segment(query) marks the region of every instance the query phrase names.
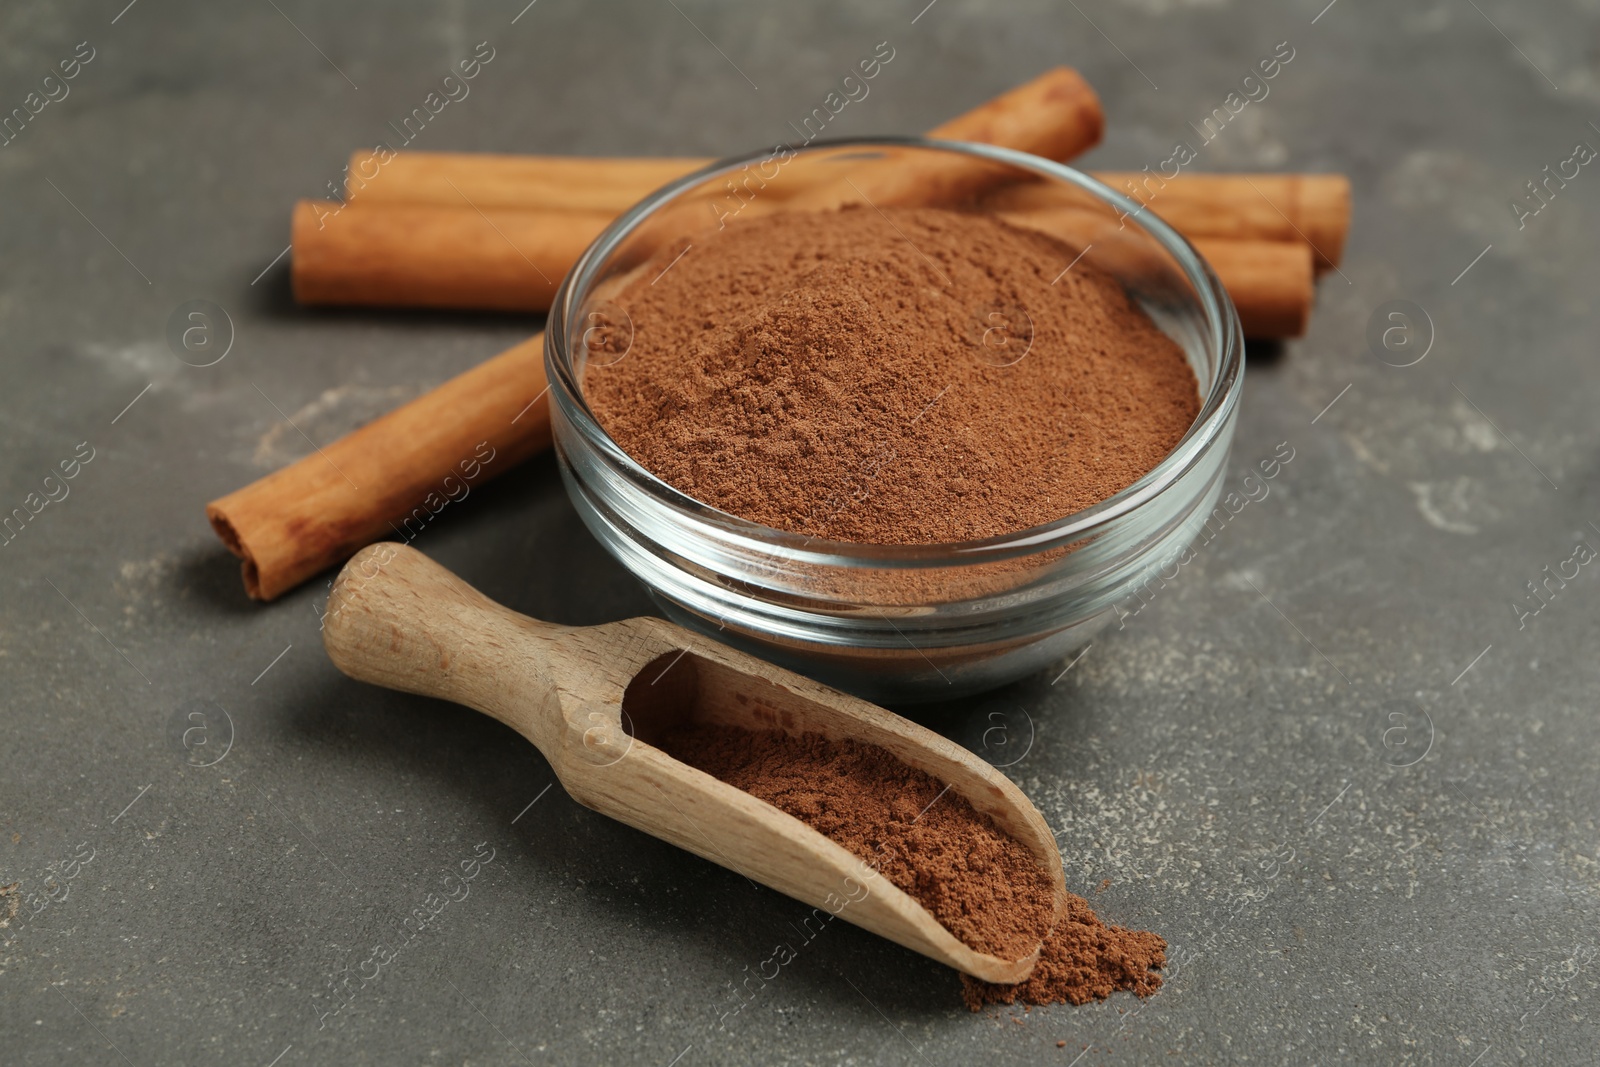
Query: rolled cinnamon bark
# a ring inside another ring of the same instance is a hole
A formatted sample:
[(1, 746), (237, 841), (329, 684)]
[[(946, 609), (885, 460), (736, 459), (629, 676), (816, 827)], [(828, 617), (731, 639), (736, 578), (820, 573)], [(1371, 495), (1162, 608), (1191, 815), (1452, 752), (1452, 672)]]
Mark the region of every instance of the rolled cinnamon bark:
[[(358, 193), (373, 202), (462, 206), (464, 192), (481, 207), (532, 210), (608, 210), (618, 214), (660, 185), (714, 162), (708, 158), (631, 160), (599, 159), (570, 160), (551, 156), (500, 156), (465, 153), (398, 153), (384, 168), (381, 179)], [(1188, 237), (1301, 242), (1312, 248), (1319, 272), (1340, 264), (1351, 214), (1349, 180), (1338, 174), (1184, 174), (1168, 181), (1142, 172), (1098, 171), (1091, 176), (1142, 203)], [(1061, 195), (1053, 186), (1030, 182), (1005, 186), (986, 195), (985, 204), (1000, 211), (1059, 207)], [(762, 194), (787, 195), (783, 183), (772, 183)], [(354, 158), (363, 160), (372, 154), (363, 151)]]
[[(502, 310), (536, 312), (547, 311), (558, 280), (609, 219), (594, 213), (493, 211), (481, 214), (471, 209), (383, 203), (352, 204), (324, 228), (316, 228), (316, 212), (338, 205), (305, 202), (296, 210), (295, 294), (302, 302)], [(1193, 243), (1212, 264), (1239, 310), (1247, 337), (1284, 338), (1303, 334), (1312, 302), (1311, 253), (1304, 243), (1196, 237)], [(1054, 208), (1002, 213), (1006, 218), (1060, 235), (1093, 241), (1119, 232), (1115, 217), (1074, 209)]]
[(541, 333), (300, 460), (207, 505), (207, 517), (226, 547), (241, 559), (246, 592), (255, 599), (271, 600), (379, 538), (411, 540), (445, 507), (550, 443), (550, 422)]
[(577, 212), (543, 213), (382, 203), (374, 204), (300, 201), (293, 212), (291, 274), (295, 298), (303, 303), (541, 311), (547, 309), (566, 270), (611, 220), (611, 215)]
[(1314, 282), (1312, 251), (1302, 243), (1196, 238), (1191, 242), (1213, 268), (1238, 311), (1245, 337), (1254, 340), (1276, 340), (1304, 336), (1313, 304)]
[[(1057, 161), (1071, 159), (1099, 143), (1105, 119), (1096, 93), (1075, 70), (1057, 67), (969, 112), (927, 132), (930, 138), (999, 145)], [(909, 167), (904, 160), (865, 161), (850, 172), (848, 180), (799, 193), (788, 203), (809, 209), (826, 209), (864, 201), (877, 207), (896, 206), (952, 205), (1014, 178), (1016, 169), (969, 158), (915, 158)]]
[[(352, 177), (346, 180), (346, 203), (364, 205), (398, 203), (452, 207), (474, 205), (486, 209), (601, 211), (619, 214), (664, 184), (716, 162), (715, 157), (678, 157), (638, 160), (622, 157), (574, 157), (455, 152), (420, 152), (407, 150), (390, 155), (371, 179), (359, 183)], [(353, 177), (364, 164), (368, 170), (382, 157), (366, 148), (352, 154), (349, 168)], [(788, 187), (773, 182), (774, 192), (785, 193)]]
[(1073, 68), (1056, 67), (972, 110), (927, 131), (928, 138), (999, 145), (1057, 161), (1072, 159), (1098, 144), (1104, 133), (1104, 117), (1099, 97), (1083, 77)]
[(715, 160), (708, 158), (595, 158), (485, 154), (374, 151), (363, 148), (350, 157), (344, 198), (348, 204), (397, 203), (422, 203), (456, 207), (475, 206), (486, 211), (560, 205), (564, 210), (618, 215), (652, 191)]
[[(1270, 340), (1302, 336), (1308, 323), (1314, 295), (1312, 254), (1304, 243), (1198, 238), (1190, 242), (1212, 267), (1238, 311), (1244, 335), (1249, 339)], [(1001, 212), (999, 216), (1012, 224), (1038, 230), (1065, 242), (1071, 249), (1081, 251), (1092, 266), (1099, 258), (1109, 270), (1120, 263), (1120, 273), (1137, 275), (1156, 248), (1150, 238), (1129, 227), (1125, 228), (1112, 213), (1080, 208), (1037, 209)]]
[[(551, 209), (621, 213), (662, 185), (715, 162), (715, 158), (590, 158), (359, 150), (351, 156), (346, 183), (347, 203), (409, 203), (513, 209)], [(1057, 161), (1070, 160), (1100, 142), (1105, 120), (1098, 97), (1080, 74), (1068, 68), (1055, 68), (927, 132), (927, 137), (1001, 145)], [(879, 203), (895, 203), (898, 188), (878, 187), (876, 179), (852, 172), (851, 178)], [(912, 190), (924, 203), (943, 202), (951, 190), (931, 185), (941, 176), (923, 175)], [(763, 187), (763, 195), (779, 199), (790, 195), (790, 187), (779, 181)], [(983, 185), (982, 174), (968, 167), (965, 183)], [(819, 193), (809, 193), (816, 200), (826, 199)], [(954, 189), (962, 188), (959, 174)]]
[[(1170, 180), (1138, 172), (1097, 172), (1092, 176), (1136, 200), (1191, 239), (1216, 238), (1304, 243), (1312, 250), (1318, 269), (1336, 268), (1341, 259), (1351, 214), (1349, 178), (1336, 174), (1182, 174)], [(985, 198), (985, 205), (1001, 211), (1058, 208), (1070, 194), (1043, 182), (1021, 182), (994, 191)]]

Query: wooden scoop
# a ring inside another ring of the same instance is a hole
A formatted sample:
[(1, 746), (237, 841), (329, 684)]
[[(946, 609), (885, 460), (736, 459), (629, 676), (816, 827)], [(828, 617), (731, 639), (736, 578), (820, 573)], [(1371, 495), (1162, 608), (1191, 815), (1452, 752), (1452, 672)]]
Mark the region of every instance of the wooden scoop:
[(638, 618), (583, 629), (538, 622), (494, 603), (414, 549), (390, 542), (365, 548), (344, 567), (334, 586), (324, 620), (325, 645), (334, 663), (352, 678), (464, 704), (506, 723), (537, 746), (574, 800), (989, 983), (1015, 983), (1029, 976), (1039, 952), (1010, 961), (977, 951), (958, 940), (925, 909), (844, 847), (762, 800), (669, 756), (649, 742), (677, 726), (721, 724), (796, 734), (810, 732), (877, 745), (948, 785), (1030, 850), (1055, 882), (1057, 917), (1066, 893), (1056, 842), (1043, 817), (1008, 779), (965, 749), (895, 714), (658, 619)]

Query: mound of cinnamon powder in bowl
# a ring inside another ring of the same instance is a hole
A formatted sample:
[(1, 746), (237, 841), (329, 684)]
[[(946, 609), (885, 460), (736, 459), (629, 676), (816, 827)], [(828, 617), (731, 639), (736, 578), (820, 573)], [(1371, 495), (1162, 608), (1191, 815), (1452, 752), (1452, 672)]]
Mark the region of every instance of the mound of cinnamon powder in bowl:
[[(1055, 238), (984, 215), (941, 210), (848, 208), (837, 212), (778, 214), (665, 247), (613, 298), (632, 321), (631, 347), (615, 363), (592, 362), (584, 391), (604, 430), (645, 468), (693, 499), (766, 526), (822, 538), (878, 544), (950, 543), (998, 536), (1047, 523), (1102, 501), (1148, 473), (1179, 442), (1200, 409), (1197, 381), (1183, 353), (1113, 279)], [(867, 495), (840, 492), (871, 479)]]
[(1065, 912), (1052, 929), (1054, 883), (1027, 848), (935, 778), (904, 763), (883, 748), (852, 740), (831, 740), (810, 732), (797, 736), (725, 726), (686, 726), (670, 733), (657, 744), (670, 755), (781, 809), (848, 849), (916, 901), (965, 944), (1004, 959), (1018, 959), (1044, 940), (1038, 964), (1027, 982), (998, 986), (963, 976), (965, 1002), (975, 1011), (990, 1003), (1083, 1003), (1125, 989), (1146, 997), (1159, 987), (1166, 943), (1154, 934), (1105, 925), (1082, 898), (1069, 894)]

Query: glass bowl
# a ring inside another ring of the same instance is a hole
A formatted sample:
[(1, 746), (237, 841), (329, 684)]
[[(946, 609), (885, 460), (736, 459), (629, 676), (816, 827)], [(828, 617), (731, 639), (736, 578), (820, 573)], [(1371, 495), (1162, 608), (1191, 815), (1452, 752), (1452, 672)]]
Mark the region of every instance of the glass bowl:
[[(903, 704), (945, 699), (1001, 685), (1062, 661), (1108, 623), (1131, 614), (1183, 558), (1217, 503), (1242, 388), (1244, 349), (1237, 313), (1213, 271), (1182, 237), (1139, 205), (1071, 167), (987, 144), (877, 138), (789, 146), (726, 160), (670, 184), (622, 215), (589, 247), (565, 278), (549, 315), (545, 340), (554, 440), (565, 485), (586, 526), (648, 588), (670, 619), (784, 666), (880, 703)], [(1047, 524), (976, 542), (888, 546), (823, 540), (743, 520), (687, 497), (643, 468), (606, 434), (584, 397), (586, 368), (626, 357), (632, 322), (610, 300), (665, 242), (828, 198), (830, 190), (888, 189), (940, 188), (939, 206), (979, 210), (994, 188), (1017, 182), (1041, 183), (1059, 208), (1050, 229), (1075, 255), (1112, 275), (1184, 351), (1201, 387), (1199, 416), (1172, 452), (1144, 477), (1101, 503)], [(939, 181), (898, 182), (905, 175), (943, 175)]]

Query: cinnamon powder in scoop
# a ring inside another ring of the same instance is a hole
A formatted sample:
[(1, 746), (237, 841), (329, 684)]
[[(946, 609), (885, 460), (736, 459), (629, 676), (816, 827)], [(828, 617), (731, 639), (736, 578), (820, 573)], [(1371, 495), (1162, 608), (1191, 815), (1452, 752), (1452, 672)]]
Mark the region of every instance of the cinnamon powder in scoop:
[(686, 726), (667, 735), (657, 743), (667, 753), (793, 815), (858, 856), (921, 905), (966, 945), (1005, 959), (1019, 959), (1044, 939), (1040, 960), (1028, 981), (1006, 987), (963, 976), (965, 1002), (975, 1011), (992, 1002), (1083, 1003), (1125, 988), (1145, 997), (1159, 987), (1166, 943), (1156, 935), (1103, 924), (1082, 898), (1069, 894), (1065, 912), (1053, 930), (1053, 882), (1028, 850), (958, 794), (879, 747), (852, 740), (832, 740), (810, 733), (797, 736), (725, 726)]
[(1200, 408), (1197, 382), (1183, 353), (1113, 279), (1058, 239), (986, 216), (939, 209), (863, 209), (779, 214), (664, 247), (612, 301), (631, 320), (631, 332), (593, 331), (613, 352), (590, 361), (584, 392), (605, 431), (644, 467), (693, 499), (771, 527), (829, 539), (882, 544), (946, 543), (998, 536), (1055, 520), (1104, 500), (1150, 471), (1184, 436)]

